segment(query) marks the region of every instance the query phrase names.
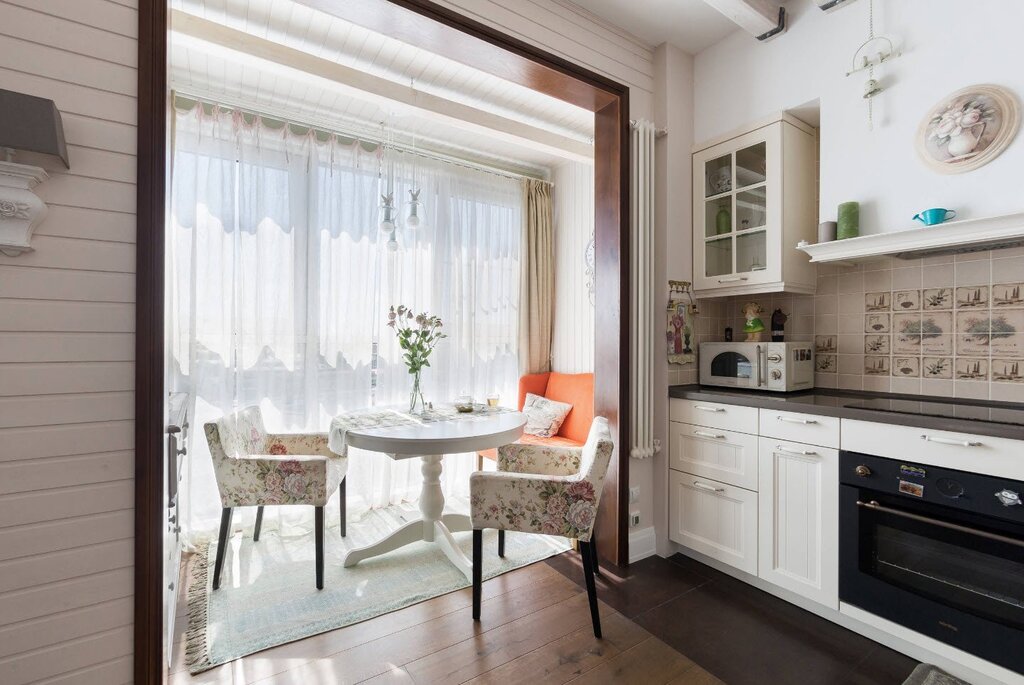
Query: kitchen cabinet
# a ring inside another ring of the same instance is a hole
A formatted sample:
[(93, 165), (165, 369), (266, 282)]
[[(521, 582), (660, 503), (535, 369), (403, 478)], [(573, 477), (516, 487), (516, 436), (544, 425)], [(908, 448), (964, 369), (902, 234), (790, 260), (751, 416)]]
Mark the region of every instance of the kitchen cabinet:
[(670, 469), (670, 525), (669, 538), (672, 540), (752, 575), (757, 573), (757, 493), (713, 480)]
[(838, 610), (838, 535), (839, 455), (836, 449), (813, 445), (781, 441), (775, 438), (760, 437), (758, 450), (759, 498), (758, 524), (759, 576), (768, 582)]
[(816, 285), (816, 270), (804, 253), (795, 248), (800, 240), (815, 241), (817, 209), (816, 132), (812, 127), (788, 115), (780, 114), (743, 132), (696, 147), (693, 156), (693, 285), (696, 296), (709, 297), (769, 292), (814, 293)]

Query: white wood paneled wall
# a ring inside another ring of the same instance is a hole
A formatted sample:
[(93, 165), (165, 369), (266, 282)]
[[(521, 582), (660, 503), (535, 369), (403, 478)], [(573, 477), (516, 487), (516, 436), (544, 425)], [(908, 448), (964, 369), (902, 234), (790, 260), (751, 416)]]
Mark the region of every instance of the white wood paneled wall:
[(552, 367), (554, 371), (566, 373), (592, 372), (594, 364), (594, 308), (588, 295), (585, 256), (585, 249), (594, 232), (594, 170), (592, 165), (569, 162), (555, 168), (553, 175), (554, 190), (555, 266), (555, 301), (552, 349)]
[(0, 682), (10, 685), (34, 682), (114, 685), (131, 681), (133, 525), (133, 341), (134, 321), (137, 13), (135, 0), (0, 0), (0, 87), (53, 99), (62, 113), (72, 169), (49, 169), (52, 177), (37, 189), (51, 210), (32, 241), (36, 251), (16, 258), (0, 256)]

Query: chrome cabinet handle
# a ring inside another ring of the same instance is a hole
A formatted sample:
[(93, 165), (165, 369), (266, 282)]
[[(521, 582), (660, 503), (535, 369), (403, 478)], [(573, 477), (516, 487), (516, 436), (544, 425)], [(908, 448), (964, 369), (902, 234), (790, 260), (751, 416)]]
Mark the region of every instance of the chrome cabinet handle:
[(777, 445), (776, 448), (779, 451), (788, 454), (803, 456), (816, 456), (818, 453), (814, 451), (804, 450), (798, 450), (787, 448), (782, 445)]
[(725, 435), (721, 434), (717, 434), (699, 430), (695, 430), (694, 435), (716, 439), (720, 440), (725, 439)]
[(933, 436), (923, 434), (919, 437), (926, 441), (940, 444), (951, 445), (966, 447), (982, 446), (982, 443), (977, 441), (959, 440)]
[(792, 423), (807, 425), (813, 425), (819, 422), (815, 420), (801, 419), (786, 417), (778, 415), (777, 420), (785, 422)]
[(720, 493), (726, 490), (723, 488), (719, 488), (715, 487), (702, 483), (698, 481), (694, 481), (693, 486), (699, 489), (711, 492)]
[(719, 278), (718, 281), (719, 283), (740, 282), (748, 280), (748, 277), (736, 276), (735, 277)]
[(721, 412), (725, 412), (725, 408), (704, 406), (698, 405), (693, 406), (695, 409), (705, 411), (717, 413)]

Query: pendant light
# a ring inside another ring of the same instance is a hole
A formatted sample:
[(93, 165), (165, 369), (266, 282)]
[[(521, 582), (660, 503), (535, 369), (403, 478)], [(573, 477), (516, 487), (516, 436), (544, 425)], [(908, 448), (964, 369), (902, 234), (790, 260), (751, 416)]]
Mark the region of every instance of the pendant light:
[(422, 201), (419, 199), (421, 191), (417, 181), (418, 161), (418, 155), (416, 149), (416, 142), (414, 137), (412, 155), (413, 160), (412, 187), (409, 191), (410, 198), (407, 204), (406, 226), (412, 229), (416, 229), (422, 225), (424, 207)]

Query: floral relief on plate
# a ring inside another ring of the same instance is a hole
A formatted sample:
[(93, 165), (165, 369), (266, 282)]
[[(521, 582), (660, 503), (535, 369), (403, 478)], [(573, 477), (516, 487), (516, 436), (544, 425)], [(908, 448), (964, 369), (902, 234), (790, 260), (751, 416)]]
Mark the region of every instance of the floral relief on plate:
[(1009, 310), (1005, 311), (991, 312), (991, 317), (989, 321), (990, 335), (990, 347), (992, 351), (992, 355), (1005, 358), (1017, 358), (1024, 357), (1024, 310)]
[(892, 310), (897, 312), (902, 311), (915, 311), (921, 308), (921, 290), (911, 289), (913, 290), (904, 290), (894, 291), (892, 295)]
[(890, 351), (890, 335), (864, 335), (864, 350), (865, 354), (880, 355), (888, 355)]
[(890, 315), (887, 313), (883, 314), (865, 314), (865, 333), (873, 334), (886, 333), (890, 331)]
[(991, 361), (991, 381), (996, 382), (1024, 383), (1024, 363), (1024, 359), (995, 359)]
[(920, 353), (921, 341), (921, 313), (897, 313), (892, 316), (893, 340), (893, 353), (903, 355), (915, 355)]
[(837, 356), (833, 354), (822, 354), (815, 356), (815, 371), (818, 373), (837, 373)]
[(894, 357), (892, 364), (892, 375), (906, 377), (920, 377), (920, 357), (912, 356), (914, 357)]
[(1024, 283), (1007, 283), (1005, 284), (997, 284), (992, 286), (992, 307), (1000, 309), (1024, 307), (1024, 297), (1021, 296), (1024, 291)]
[(925, 310), (931, 310), (952, 309), (954, 301), (953, 292), (953, 288), (934, 288), (923, 290), (922, 299), (922, 308)]
[(923, 378), (944, 379), (952, 379), (953, 360), (949, 357), (924, 357), (922, 360), (921, 375)]
[(988, 311), (981, 312), (959, 311), (956, 318), (956, 351), (958, 355), (971, 356), (988, 356), (990, 347), (990, 331), (991, 321), (988, 315)]
[(876, 376), (883, 375), (889, 375), (890, 363), (890, 357), (886, 356), (865, 356), (864, 361), (864, 371), (865, 375), (872, 375)]
[(869, 312), (882, 311), (890, 311), (891, 293), (887, 291), (885, 292), (871, 292), (865, 294), (865, 311)]
[(955, 378), (959, 380), (974, 380), (979, 381), (988, 379), (988, 360), (975, 358), (963, 357), (959, 357), (955, 359)]
[(815, 352), (820, 354), (837, 352), (837, 336), (831, 335), (817, 335), (815, 338)]
[(988, 296), (989, 292), (987, 286), (962, 286), (956, 288), (955, 295), (956, 309), (979, 309), (988, 307)]

